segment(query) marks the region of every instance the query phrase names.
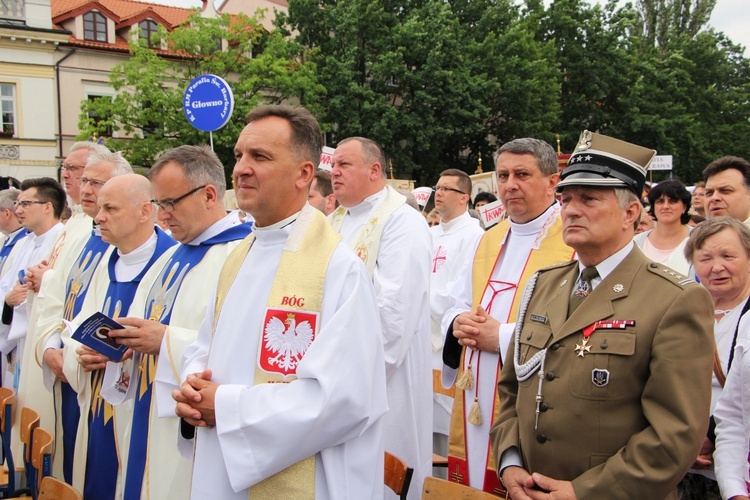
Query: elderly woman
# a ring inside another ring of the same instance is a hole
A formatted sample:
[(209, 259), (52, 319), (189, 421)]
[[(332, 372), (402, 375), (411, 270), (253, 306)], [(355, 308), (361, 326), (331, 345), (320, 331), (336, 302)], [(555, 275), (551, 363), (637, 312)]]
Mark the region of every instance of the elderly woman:
[[(740, 320), (750, 306), (750, 229), (741, 222), (729, 217), (721, 217), (701, 223), (693, 230), (685, 248), (685, 256), (694, 266), (696, 275), (713, 297), (715, 312), (715, 328), (716, 356), (714, 368), (711, 409), (713, 414), (724, 387), (727, 374), (742, 370), (733, 368), (740, 359), (733, 355), (736, 345), (740, 345)], [(681, 498), (716, 498), (718, 487), (711, 469), (713, 462), (714, 437), (711, 424), (708, 436), (691, 472), (681, 484)], [(744, 456), (740, 462), (735, 463), (734, 469), (744, 470), (747, 475), (747, 449), (745, 436)], [(717, 464), (716, 473), (724, 474), (727, 469)], [(724, 494), (724, 498), (730, 498), (738, 493)], [(750, 419), (750, 414), (746, 413), (744, 417)], [(689, 495), (690, 491), (698, 495)], [(737, 404), (742, 404), (740, 397)], [(747, 495), (746, 488), (743, 494)]]
[(684, 255), (684, 248), (691, 229), (687, 224), (690, 220), (691, 194), (681, 182), (676, 180), (667, 180), (652, 187), (648, 194), (650, 208), (648, 214), (643, 214), (642, 218), (650, 216), (656, 220), (656, 226), (651, 230), (637, 235), (634, 240), (648, 258), (672, 268), (682, 274), (693, 276), (691, 268)]

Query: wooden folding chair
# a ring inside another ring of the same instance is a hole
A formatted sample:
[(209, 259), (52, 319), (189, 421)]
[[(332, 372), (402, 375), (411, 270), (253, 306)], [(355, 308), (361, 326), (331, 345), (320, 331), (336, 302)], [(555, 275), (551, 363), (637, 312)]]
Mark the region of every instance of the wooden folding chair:
[(384, 468), (385, 472), (385, 485), (389, 487), (402, 500), (406, 499), (411, 480), (413, 473), (413, 469), (408, 467), (404, 462), (392, 454), (385, 452)]
[(38, 500), (82, 500), (82, 495), (73, 487), (51, 476), (47, 476), (42, 480), (38, 496)]
[(13, 406), (15, 398), (14, 390), (0, 386), (0, 434), (2, 438), (2, 444), (5, 466), (0, 472), (0, 492), (5, 497), (10, 496), (15, 489), (15, 467), (11, 449), (11, 434), (12, 426)]
[(448, 466), (448, 460), (447, 458), (437, 454), (433, 453), (432, 458), (432, 466), (435, 467), (447, 468)]
[(26, 476), (26, 483), (25, 487), (14, 492), (14, 496), (18, 496), (26, 494), (31, 494), (37, 483), (37, 478), (36, 471), (32, 465), (32, 438), (34, 430), (38, 428), (40, 424), (40, 415), (34, 410), (24, 406), (21, 411), (20, 434), (20, 440), (23, 445), (24, 459), (24, 466), (17, 469), (25, 472)]
[(54, 438), (51, 433), (40, 427), (33, 431), (32, 443), (31, 462), (37, 478), (36, 484), (32, 484), (32, 497), (36, 498), (41, 485), (42, 480), (46, 477), (51, 475), (51, 468), (52, 450), (54, 443)]
[(486, 492), (456, 483), (433, 477), (425, 478), (422, 495), (422, 500), (498, 500), (498, 498), (502, 498)]

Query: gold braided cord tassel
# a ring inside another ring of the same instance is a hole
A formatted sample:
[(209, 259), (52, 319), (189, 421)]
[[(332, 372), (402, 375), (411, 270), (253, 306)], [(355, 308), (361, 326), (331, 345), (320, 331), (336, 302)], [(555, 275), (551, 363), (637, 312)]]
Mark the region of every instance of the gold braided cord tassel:
[(475, 396), (474, 402), (471, 409), (469, 413), (468, 419), (469, 423), (473, 425), (478, 426), (482, 425), (483, 421), (480, 410), (478, 400)]
[(455, 384), (459, 389), (465, 391), (469, 391), (474, 389), (474, 377), (471, 364), (469, 364), (467, 369), (463, 370)]

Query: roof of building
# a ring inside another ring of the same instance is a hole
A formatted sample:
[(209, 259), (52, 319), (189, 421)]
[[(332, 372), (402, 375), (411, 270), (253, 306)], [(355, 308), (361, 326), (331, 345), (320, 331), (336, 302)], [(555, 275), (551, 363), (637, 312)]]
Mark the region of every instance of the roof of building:
[(162, 19), (168, 24), (167, 28), (170, 29), (186, 20), (196, 9), (190, 9), (143, 2), (132, 0), (51, 0), (51, 11), (53, 22), (57, 23), (68, 18), (73, 17), (92, 8), (105, 11), (114, 15), (113, 20), (118, 24), (128, 24), (128, 20), (142, 19), (152, 12), (157, 17)]
[[(132, 0), (51, 0), (51, 11), (54, 28), (63, 29), (61, 24), (65, 21), (95, 9), (115, 22), (116, 31), (134, 25), (147, 18), (152, 19), (170, 31), (188, 19), (191, 14), (195, 13), (196, 9), (183, 8), (143, 2)], [(115, 40), (114, 44), (76, 38), (74, 34), (70, 35), (69, 44), (96, 49), (120, 52), (128, 52), (130, 48), (127, 39), (115, 32)], [(168, 53), (170, 51), (158, 51)]]

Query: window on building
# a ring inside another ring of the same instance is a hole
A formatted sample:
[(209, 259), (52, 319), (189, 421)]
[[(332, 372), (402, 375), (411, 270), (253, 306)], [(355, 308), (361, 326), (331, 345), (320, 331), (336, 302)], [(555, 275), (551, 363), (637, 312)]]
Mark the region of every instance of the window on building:
[(142, 20), (138, 25), (140, 29), (140, 38), (146, 40), (149, 47), (153, 47), (157, 45), (153, 39), (153, 35), (155, 35), (158, 31), (158, 24), (154, 21), (150, 19)]
[(0, 105), (1, 109), (0, 120), (0, 130), (4, 136), (14, 136), (16, 133), (16, 120), (15, 84), (5, 83), (0, 83)]
[[(102, 103), (109, 103), (113, 99), (109, 96), (93, 95), (89, 95), (88, 99), (93, 106), (88, 106), (88, 115), (92, 122), (97, 125), (98, 133), (99, 136), (112, 137), (113, 133), (113, 128), (111, 122), (111, 113), (102, 113), (96, 108), (97, 101), (102, 101)], [(103, 129), (99, 127), (104, 127)]]
[(92, 12), (85, 13), (83, 17), (84, 23), (84, 39), (90, 41), (107, 42), (107, 22), (105, 16), (98, 12)]

